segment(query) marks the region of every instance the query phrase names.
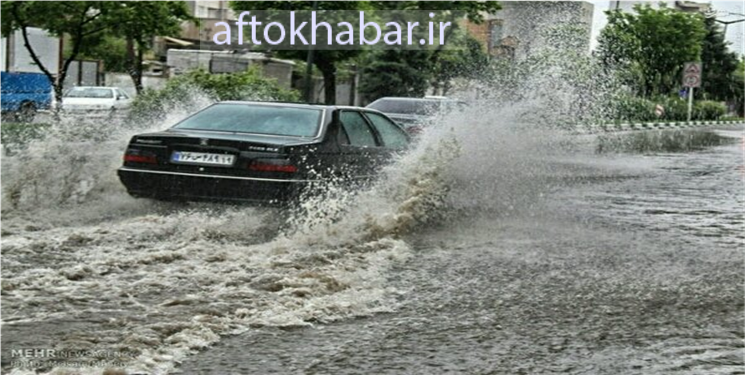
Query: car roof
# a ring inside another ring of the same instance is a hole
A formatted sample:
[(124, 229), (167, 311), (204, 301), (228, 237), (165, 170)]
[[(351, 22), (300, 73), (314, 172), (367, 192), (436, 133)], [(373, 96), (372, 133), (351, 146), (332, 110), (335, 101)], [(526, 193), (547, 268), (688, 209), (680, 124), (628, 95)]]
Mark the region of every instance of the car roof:
[(440, 99), (421, 98), (405, 97), (382, 97), (375, 100), (393, 100), (412, 101), (435, 101)]
[(375, 100), (374, 102), (385, 100), (409, 101), (424, 102), (461, 102), (461, 100), (451, 98), (441, 97), (427, 97), (423, 98), (401, 97), (382, 97)]

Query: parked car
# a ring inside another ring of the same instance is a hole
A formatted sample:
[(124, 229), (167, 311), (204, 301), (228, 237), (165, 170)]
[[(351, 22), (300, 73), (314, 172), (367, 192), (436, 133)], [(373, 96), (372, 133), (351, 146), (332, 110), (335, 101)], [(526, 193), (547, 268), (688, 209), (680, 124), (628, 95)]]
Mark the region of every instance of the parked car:
[(39, 73), (13, 72), (0, 72), (1, 81), (0, 84), (1, 89), (0, 100), (3, 116), (12, 115), (17, 121), (28, 122), (32, 121), (37, 111), (49, 109), (53, 98), (53, 91), (51, 83), (45, 74)]
[(128, 94), (122, 89), (115, 87), (78, 86), (69, 89), (63, 93), (61, 107), (62, 111), (73, 114), (78, 113), (99, 113), (110, 114), (115, 111), (127, 109), (131, 106), (132, 100)]
[(354, 181), (367, 179), (396, 153), (406, 148), (410, 138), (400, 126), (380, 112), (364, 108), (269, 102), (221, 102), (208, 107), (185, 119), (169, 129), (159, 132), (135, 135), (131, 140), (124, 155), (124, 165), (117, 171), (121, 181), (132, 196), (162, 199), (213, 200), (235, 200), (261, 202), (284, 202), (293, 198), (309, 183), (333, 177)]
[(406, 98), (408, 97), (384, 97), (376, 100), (368, 105), (366, 108), (375, 109), (385, 114), (402, 126), (411, 134), (419, 133), (422, 129), (426, 125), (439, 115), (451, 110), (462, 108), (467, 105), (465, 102), (444, 97)]

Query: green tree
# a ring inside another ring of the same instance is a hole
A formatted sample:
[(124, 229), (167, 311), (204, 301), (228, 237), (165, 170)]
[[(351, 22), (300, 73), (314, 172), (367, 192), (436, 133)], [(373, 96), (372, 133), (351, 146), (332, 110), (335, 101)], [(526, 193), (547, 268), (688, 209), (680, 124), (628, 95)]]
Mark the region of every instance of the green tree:
[(739, 62), (736, 70), (731, 79), (731, 86), (735, 88), (732, 102), (736, 105), (735, 109), (740, 117), (745, 117), (745, 58), (742, 58)]
[[(325, 103), (334, 104), (336, 99), (336, 76), (338, 64), (358, 56), (364, 51), (361, 50), (314, 50), (313, 63), (323, 75), (325, 98)], [(231, 1), (230, 6), (237, 12), (256, 10), (305, 11), (314, 9), (314, 2), (308, 1)], [(370, 10), (370, 3), (366, 1), (318, 1), (315, 8), (319, 11), (330, 10)], [(278, 55), (285, 58), (305, 60), (309, 52), (304, 49), (278, 51)]]
[(381, 50), (370, 53), (365, 60), (361, 74), (359, 91), (365, 95), (366, 99), (371, 101), (384, 96), (413, 97), (423, 97), (433, 76), (430, 64), (431, 51), (415, 50), (400, 50)]
[[(112, 35), (102, 35), (96, 43), (91, 43), (91, 47), (86, 51), (78, 56), (82, 59), (86, 59), (101, 60), (106, 71), (110, 72), (127, 73), (127, 61), (123, 58), (127, 53), (126, 39)], [(65, 51), (65, 56), (69, 55), (69, 51)]]
[(114, 4), (107, 19), (110, 24), (109, 32), (113, 35), (121, 35), (125, 39), (126, 59), (124, 59), (126, 69), (132, 79), (138, 93), (142, 92), (143, 54), (152, 47), (152, 42), (156, 36), (174, 36), (179, 34), (183, 22), (196, 22), (196, 19), (191, 16), (184, 1), (121, 1)]
[[(470, 20), (474, 22), (483, 22), (484, 12), (490, 13), (499, 9), (499, 4), (494, 1), (352, 1), (318, 1), (316, 5), (319, 11), (328, 10), (344, 10), (348, 11), (359, 10), (372, 11), (376, 10), (419, 11), (427, 10), (454, 11), (459, 12), (438, 12), (441, 18), (432, 21), (451, 20), (453, 27), (446, 29), (446, 40), (457, 26), (457, 14), (464, 14)], [(337, 66), (349, 60), (360, 56), (364, 51), (360, 50), (315, 50), (314, 55), (314, 64), (322, 74), (324, 79), (325, 97), (325, 103), (335, 103), (335, 94)], [(313, 1), (232, 1), (231, 6), (235, 11), (263, 10), (305, 11), (313, 9)], [(305, 59), (308, 54), (307, 50), (278, 51), (279, 56), (295, 59)], [(416, 54), (408, 57), (404, 54), (374, 52), (374, 54), (392, 57), (397, 56), (406, 60), (416, 61), (420, 56)], [(438, 46), (429, 56), (428, 66), (435, 65), (443, 48)], [(400, 68), (403, 61), (396, 62), (392, 60), (392, 67), (396, 66)]]
[(659, 9), (654, 9), (649, 5), (638, 5), (634, 7), (635, 13), (628, 13), (618, 10), (607, 11), (608, 24), (601, 32), (598, 49), (599, 55), (608, 69), (619, 70), (627, 82), (634, 84), (642, 95), (665, 94), (676, 91), (679, 86), (683, 64), (690, 61), (699, 61), (702, 50), (702, 43), (706, 33), (703, 15), (681, 12), (667, 7), (663, 4)]
[[(78, 1), (63, 2), (51, 1), (5, 1), (1, 4), (3, 16), (1, 22), (2, 36), (8, 36), (15, 31), (19, 31), (32, 60), (52, 83), (56, 99), (60, 102), (62, 95), (63, 83), (66, 77), (70, 64), (82, 53), (89, 50), (92, 41), (106, 31), (109, 26), (106, 19), (106, 14), (114, 2)], [(38, 52), (30, 45), (27, 31), (29, 27), (38, 27), (56, 36), (68, 35), (71, 46), (69, 54), (60, 67), (59, 73), (50, 71), (40, 60)]]
[(738, 66), (738, 59), (736, 53), (729, 51), (725, 36), (721, 28), (716, 22), (714, 18), (706, 18), (705, 23), (707, 33), (703, 41), (701, 57), (703, 68), (702, 85), (700, 93), (703, 98), (707, 99), (724, 101), (733, 99), (738, 89), (742, 90), (743, 81), (738, 82), (733, 79)]
[(452, 81), (457, 78), (464, 78), (469, 79), (476, 78), (485, 70), (488, 65), (489, 57), (483, 49), (480, 42), (468, 34), (463, 34), (456, 43), (462, 48), (445, 50), (439, 54), (435, 61), (432, 84), (435, 92), (447, 95)]
[(423, 50), (374, 51), (368, 56), (362, 75), (360, 89), (370, 101), (383, 96), (401, 96), (410, 97), (423, 96), (429, 87), (433, 86), (444, 93), (448, 91), (451, 80), (458, 77), (473, 77), (487, 65), (488, 59), (479, 42), (460, 28), (460, 22), (465, 18), (476, 24), (483, 23), (485, 14), (493, 13), (500, 9), (499, 3), (494, 1), (399, 1), (392, 2), (376, 1), (372, 4), (375, 9), (402, 11), (422, 11), (431, 10), (438, 11), (434, 22), (450, 22), (452, 26), (446, 29), (445, 39), (447, 43), (431, 49)]
[(420, 97), (425, 95), (428, 88), (433, 87), (436, 91), (446, 96), (452, 81), (457, 78), (476, 78), (488, 65), (488, 57), (479, 42), (469, 35), (465, 34), (453, 39), (452, 49), (447, 49), (438, 54), (437, 60), (432, 58), (436, 51), (428, 50), (382, 50), (371, 52), (364, 61), (361, 77), (360, 90), (369, 101), (385, 96)]
[[(24, 39), (24, 44), (32, 59), (53, 84), (56, 99), (61, 101), (63, 85), (71, 62), (82, 56), (96, 54), (105, 38), (112, 35), (123, 35), (127, 41), (127, 66), (138, 90), (141, 90), (142, 52), (150, 47), (153, 37), (160, 35), (170, 35), (178, 32), (181, 22), (192, 19), (183, 1), (138, 1), (124, 2), (102, 1), (3, 1), (2, 6), (2, 35), (7, 36), (14, 31), (19, 31)], [(58, 72), (53, 72), (40, 61), (38, 52), (29, 44), (27, 32), (28, 27), (38, 27), (56, 36), (67, 36), (71, 44), (68, 54)], [(135, 44), (138, 48), (136, 57), (134, 51)]]

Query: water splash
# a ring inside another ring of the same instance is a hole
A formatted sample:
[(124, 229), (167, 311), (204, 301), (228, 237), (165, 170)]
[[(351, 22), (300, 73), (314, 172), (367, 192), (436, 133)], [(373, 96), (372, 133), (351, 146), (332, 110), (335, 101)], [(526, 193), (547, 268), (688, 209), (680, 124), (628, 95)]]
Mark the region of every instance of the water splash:
[[(3, 223), (4, 280), (2, 285), (6, 334), (23, 341), (23, 324), (45, 328), (48, 336), (28, 335), (29, 346), (42, 339), (59, 348), (104, 347), (138, 353), (126, 370), (160, 373), (170, 372), (180, 359), (218, 341), (221, 336), (240, 333), (255, 326), (300, 326), (395, 310), (397, 292), (385, 282), (390, 270), (414, 255), (406, 237), (424, 227), (461, 214), (526, 210), (552, 186), (547, 181), (568, 140), (560, 128), (580, 117), (566, 107), (582, 90), (561, 90), (563, 97), (545, 96), (546, 87), (570, 72), (571, 67), (541, 60), (527, 63), (525, 74), (514, 74), (508, 83), (495, 77), (477, 83), (482, 95), (471, 108), (444, 117), (426, 129), (413, 148), (381, 171), (380, 179), (363, 190), (351, 191), (332, 181), (318, 195), (308, 196), (287, 218), (276, 210), (192, 204), (185, 208), (129, 198), (117, 181), (115, 171), (130, 135), (155, 128), (133, 126), (122, 130), (117, 123), (85, 127), (69, 121), (55, 125), (48, 136), (29, 145), (27, 150), (5, 160)], [(59, 322), (81, 322), (83, 329), (69, 333)], [(173, 121), (186, 113), (177, 106), (166, 111)]]

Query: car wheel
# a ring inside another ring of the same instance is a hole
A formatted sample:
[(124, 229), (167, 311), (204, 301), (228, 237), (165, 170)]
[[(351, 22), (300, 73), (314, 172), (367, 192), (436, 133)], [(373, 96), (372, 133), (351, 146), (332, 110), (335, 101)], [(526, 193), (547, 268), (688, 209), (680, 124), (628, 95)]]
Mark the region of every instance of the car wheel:
[(32, 122), (36, 114), (36, 108), (33, 102), (25, 102), (20, 105), (18, 113), (17, 118), (19, 122)]

